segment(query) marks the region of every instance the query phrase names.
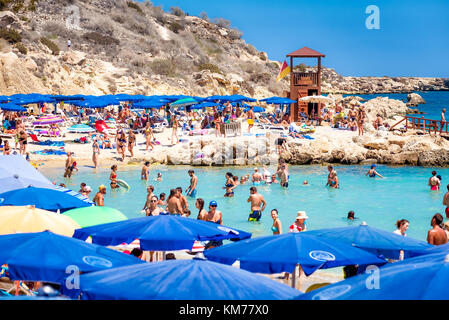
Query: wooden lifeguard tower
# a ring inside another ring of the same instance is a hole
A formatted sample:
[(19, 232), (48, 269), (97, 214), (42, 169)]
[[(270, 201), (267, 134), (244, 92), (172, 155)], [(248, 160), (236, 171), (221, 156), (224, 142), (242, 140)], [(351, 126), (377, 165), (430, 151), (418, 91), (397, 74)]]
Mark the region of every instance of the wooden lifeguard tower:
[[(298, 102), (291, 105), (290, 112), (290, 117), (291, 121), (298, 121), (300, 117), (300, 113), (304, 113), (308, 116), (311, 114), (314, 107), (316, 108), (315, 112), (320, 115), (320, 105), (298, 101), (301, 97), (316, 95), (321, 95), (321, 58), (325, 58), (325, 55), (307, 47), (305, 47), (287, 55), (290, 59), (290, 68), (291, 72), (290, 77), (291, 84), (290, 85), (290, 91), (287, 93), (289, 98)], [(308, 72), (304, 73), (300, 72), (294, 72), (293, 58), (317, 58), (317, 72)]]

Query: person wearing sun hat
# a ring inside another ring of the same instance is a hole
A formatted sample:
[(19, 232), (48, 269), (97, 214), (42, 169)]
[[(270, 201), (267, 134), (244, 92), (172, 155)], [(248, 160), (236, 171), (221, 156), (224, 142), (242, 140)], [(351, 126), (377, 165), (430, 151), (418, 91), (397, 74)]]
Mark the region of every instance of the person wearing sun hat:
[(106, 188), (104, 185), (100, 185), (99, 188), (99, 190), (95, 196), (93, 200), (93, 201), (96, 205), (97, 206), (104, 206), (104, 194), (106, 194)]
[(297, 233), (302, 231), (306, 231), (306, 229), (305, 220), (309, 218), (306, 213), (305, 211), (298, 211), (297, 214), (297, 216), (294, 223), (289, 227), (289, 232), (293, 233)]

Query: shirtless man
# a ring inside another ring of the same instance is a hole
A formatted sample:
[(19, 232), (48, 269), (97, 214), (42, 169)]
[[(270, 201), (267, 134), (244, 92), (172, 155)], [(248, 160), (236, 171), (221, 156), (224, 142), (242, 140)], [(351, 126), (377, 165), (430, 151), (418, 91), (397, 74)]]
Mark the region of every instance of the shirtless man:
[(441, 115), (440, 135), (441, 134), (446, 121), (445, 118), (445, 111), (446, 111), (443, 107)]
[(284, 162), (280, 167), (280, 173), (279, 175), (281, 188), (282, 187), (288, 188), (288, 172), (286, 168), (286, 164)]
[(377, 114), (376, 116), (376, 120), (374, 121), (373, 125), (375, 129), (379, 130), (380, 127), (383, 127), (383, 120), (381, 116), (379, 115), (381, 114)]
[(189, 187), (187, 188), (185, 192), (186, 192), (187, 196), (189, 196), (193, 198), (196, 198), (196, 192), (197, 194), (196, 186), (197, 188), (198, 179), (196, 175), (194, 174), (194, 170), (189, 170), (188, 173), (191, 178)]
[(104, 196), (106, 193), (106, 188), (104, 185), (100, 185), (99, 188), (99, 192), (97, 192), (97, 193), (93, 199), (93, 201), (96, 205), (97, 206), (104, 206)]
[(337, 173), (330, 164), (328, 167), (329, 174), (328, 176), (328, 180), (326, 186), (329, 186), (333, 188), (338, 188), (339, 186), (339, 182), (338, 178)]
[(353, 104), (348, 112), (348, 115), (351, 122), (356, 120), (357, 113), (354, 108), (354, 106)]
[[(263, 196), (262, 195), (257, 193), (257, 188), (255, 187), (251, 187), (250, 190), (250, 195), (247, 201), (251, 203), (251, 211), (248, 218), (248, 221), (259, 221), (261, 217), (261, 215), (266, 206), (266, 202)], [(262, 208), (261, 206), (262, 203)]]
[(170, 195), (167, 202), (167, 206), (166, 211), (167, 211), (171, 214), (175, 214), (180, 215), (183, 213), (183, 209), (181, 205), (180, 197), (179, 196), (179, 192), (175, 189), (171, 189), (170, 191)]
[(258, 168), (256, 168), (255, 167), (254, 172), (252, 176), (252, 182), (257, 184), (261, 182), (262, 180), (262, 175), (258, 172)]
[(150, 185), (147, 189), (147, 196), (145, 204), (142, 210), (142, 211), (147, 210), (150, 206), (152, 197), (154, 196), (153, 191), (154, 193), (154, 186)]
[(443, 205), (447, 206), (446, 207), (445, 211), (447, 219), (448, 217), (449, 219), (449, 183), (447, 186), (448, 191), (444, 196), (443, 201)]
[(437, 173), (436, 171), (432, 171), (432, 177), (428, 179), (428, 184), (431, 188), (432, 192), (433, 191), (439, 190), (440, 185), (441, 187), (441, 183), (440, 180), (436, 177)]
[(448, 243), (448, 239), (446, 233), (441, 227), (442, 221), (443, 223), (443, 218), (441, 214), (437, 213), (433, 217), (431, 221), (431, 226), (433, 227), (432, 229), (428, 231), (427, 240), (428, 243), (434, 245), (442, 245)]
[(149, 168), (150, 162), (148, 161), (147, 160), (142, 168), (141, 175), (141, 180), (145, 180), (148, 181), (149, 173)]
[(182, 209), (182, 213), (186, 213), (184, 212), (188, 211), (188, 202), (185, 196), (182, 195), (182, 188), (180, 187), (178, 187), (176, 188), (181, 205)]
[(248, 132), (249, 134), (251, 129), (254, 125), (254, 121), (255, 117), (253, 109), (253, 106), (251, 106), (249, 111), (247, 113), (248, 130)]
[(65, 170), (64, 177), (72, 178), (71, 177), (73, 172), (75, 159), (73, 157), (71, 152), (67, 151), (67, 158), (65, 164)]

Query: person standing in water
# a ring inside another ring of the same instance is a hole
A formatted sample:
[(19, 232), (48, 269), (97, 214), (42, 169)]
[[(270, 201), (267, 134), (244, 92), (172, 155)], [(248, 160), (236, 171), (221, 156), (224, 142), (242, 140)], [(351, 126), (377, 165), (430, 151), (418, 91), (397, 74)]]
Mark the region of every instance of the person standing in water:
[(273, 235), (277, 235), (282, 234), (282, 225), (280, 220), (278, 217), (278, 213), (277, 209), (273, 209), (271, 212), (271, 216), (273, 220), (273, 223), (271, 229), (273, 233)]
[(198, 213), (197, 219), (200, 220), (206, 221), (206, 220), (208, 213), (204, 208), (204, 204), (205, 204), (204, 200), (202, 198), (198, 198), (195, 203), (195, 207), (199, 210)]
[(437, 173), (436, 171), (432, 171), (432, 177), (428, 179), (428, 184), (431, 188), (432, 191), (436, 191), (440, 189), (439, 188), (441, 184), (440, 180), (436, 177)]
[(150, 167), (149, 169), (150, 162), (148, 161), (147, 160), (142, 168), (141, 173), (141, 180), (146, 180), (147, 182), (149, 177), (149, 173)]
[(198, 179), (196, 175), (194, 174), (194, 170), (189, 170), (188, 173), (191, 178), (189, 187), (187, 188), (185, 192), (186, 192), (187, 196), (189, 196), (193, 198), (196, 198), (197, 191), (196, 187), (197, 188)]
[(182, 189), (181, 187), (177, 187), (176, 189), (178, 193), (178, 196), (180, 200), (182, 209), (182, 213), (186, 213), (188, 210), (188, 202), (185, 196), (183, 195), (182, 194)]
[(93, 200), (96, 206), (104, 206), (104, 196), (106, 193), (106, 188), (104, 185), (100, 185), (99, 188), (99, 190), (95, 196)]
[(376, 166), (375, 164), (372, 164), (370, 169), (366, 174), (366, 176), (368, 176), (372, 178), (376, 178), (374, 177), (379, 176), (381, 178), (383, 178), (383, 176), (376, 172), (378, 171), (375, 170)]
[(171, 214), (180, 215), (183, 213), (183, 209), (181, 204), (179, 192), (175, 189), (171, 189), (169, 197), (167, 201), (167, 206), (166, 211), (167, 211)]
[(261, 215), (266, 206), (266, 202), (263, 196), (257, 192), (257, 188), (253, 186), (253, 187), (250, 188), (250, 195), (247, 201), (251, 203), (251, 210), (248, 219), (248, 221), (259, 221), (261, 217)]
[(338, 188), (339, 186), (339, 182), (338, 178), (337, 173), (330, 164), (328, 167), (329, 174), (328, 176), (328, 180), (326, 186), (330, 186), (332, 188)]
[(448, 183), (447, 188), (448, 192), (444, 195), (443, 201), (443, 205), (447, 206), (446, 207), (445, 211), (446, 215), (446, 218), (449, 218), (449, 185)]
[(256, 169), (255, 167), (254, 172), (252, 176), (252, 181), (254, 185), (257, 185), (261, 183), (262, 179), (262, 175), (259, 172), (257, 167)]
[(443, 218), (441, 214), (437, 213), (438, 214), (435, 214), (431, 220), (431, 223), (432, 229), (428, 231), (427, 240), (428, 243), (434, 245), (442, 245), (448, 243), (448, 239), (446, 233), (442, 228), (442, 226)]
[(74, 166), (75, 160), (73, 157), (71, 152), (67, 151), (67, 158), (65, 164), (65, 170), (64, 177), (66, 177), (71, 178), (75, 165)]
[(223, 186), (223, 189), (226, 189), (226, 193), (225, 193), (224, 197), (233, 197), (234, 195), (234, 190), (236, 186), (233, 179), (233, 174), (229, 172), (225, 173), (226, 181), (224, 188)]
[(111, 171), (110, 176), (109, 178), (111, 182), (110, 183), (111, 189), (115, 189), (119, 188), (119, 185), (117, 183), (117, 165), (113, 165), (112, 167), (111, 165)]

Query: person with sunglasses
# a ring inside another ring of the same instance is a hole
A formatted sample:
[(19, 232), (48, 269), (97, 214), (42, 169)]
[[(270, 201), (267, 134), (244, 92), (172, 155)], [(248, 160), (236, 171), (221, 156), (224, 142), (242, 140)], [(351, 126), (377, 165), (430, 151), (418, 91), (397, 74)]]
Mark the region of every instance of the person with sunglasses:
[[(220, 225), (224, 225), (223, 224), (222, 212), (217, 210), (218, 205), (216, 201), (210, 201), (209, 206), (209, 210), (206, 216), (201, 216), (203, 217), (198, 216), (198, 219), (211, 222), (216, 223)], [(205, 245), (205, 249), (209, 249), (220, 246), (224, 243), (220, 240), (221, 241), (210, 241)]]
[(164, 210), (158, 206), (158, 197), (154, 195), (153, 195), (150, 200), (149, 206), (146, 209), (146, 216), (156, 216), (164, 212)]

